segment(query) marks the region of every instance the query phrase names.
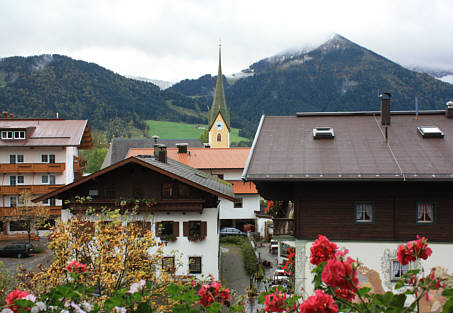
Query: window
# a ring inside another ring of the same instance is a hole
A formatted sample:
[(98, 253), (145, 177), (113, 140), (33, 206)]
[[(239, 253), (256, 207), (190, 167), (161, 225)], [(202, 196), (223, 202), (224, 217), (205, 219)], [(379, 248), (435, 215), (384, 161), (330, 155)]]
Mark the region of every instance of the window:
[(189, 236), (197, 235), (201, 235), (201, 221), (190, 221), (189, 224)]
[(162, 262), (162, 269), (163, 271), (172, 272), (172, 274), (175, 270), (175, 258), (173, 257), (163, 257)]
[(201, 274), (202, 272), (202, 268), (201, 257), (189, 257), (189, 273), (192, 274)]
[(434, 203), (430, 202), (419, 202), (421, 203), (417, 203), (417, 223), (420, 224), (433, 224), (435, 219), (435, 207)]
[(1, 134), (1, 138), (4, 139), (13, 139), (13, 131), (2, 131)]
[(165, 198), (172, 198), (173, 196), (173, 185), (170, 183), (166, 183), (162, 184), (162, 197)]
[(179, 198), (190, 198), (190, 187), (187, 185), (183, 184), (179, 184), (178, 187), (178, 194)]
[(401, 265), (397, 260), (393, 260), (392, 262), (391, 275), (391, 281), (398, 281), (409, 269), (409, 265)]
[(49, 219), (45, 221), (36, 225), (38, 230), (48, 230), (53, 227), (55, 226), (55, 219)]
[(161, 240), (170, 241), (176, 241), (178, 236), (179, 236), (179, 222), (169, 221), (162, 221), (156, 223), (156, 232), (158, 236)]
[(217, 137), (217, 142), (221, 142), (222, 138), (221, 139), (221, 134), (218, 134)]
[(9, 156), (10, 162), (10, 164), (23, 163), (24, 163), (24, 155), (20, 154), (13, 154)]
[(173, 235), (173, 222), (171, 221), (164, 221), (159, 223), (159, 227), (158, 232), (160, 236), (164, 236)]
[(13, 175), (11, 176), (10, 177), (10, 186), (21, 185), (19, 184), (24, 184), (24, 176), (21, 175), (17, 176)]
[(371, 202), (357, 202), (355, 205), (355, 222), (360, 223), (373, 223), (374, 221), (374, 204)]
[(16, 207), (17, 205), (17, 197), (15, 196), (11, 196), (9, 197), (10, 201), (10, 207)]
[(42, 204), (51, 206), (55, 206), (56, 204), (56, 199), (54, 198), (50, 198), (45, 200), (44, 201), (43, 199)]
[(436, 126), (419, 126), (421, 127), (417, 127), (418, 130), (421, 135), (425, 138), (442, 138), (444, 137), (444, 133)]
[(138, 237), (143, 237), (143, 236), (146, 232), (151, 230), (151, 222), (141, 221), (132, 221), (127, 224), (128, 226), (128, 230), (135, 234)]
[(104, 188), (104, 198), (107, 199), (115, 199), (116, 197), (116, 188), (115, 184), (106, 184)]
[(21, 220), (17, 220), (19, 221), (10, 221), (9, 224), (9, 230), (12, 231), (26, 231), (27, 229), (27, 225), (28, 225), (27, 221)]
[(14, 131), (14, 139), (25, 139), (25, 131), (21, 130), (22, 131)]
[(41, 179), (41, 183), (44, 184), (48, 184), (55, 185), (55, 175), (42, 175)]
[(234, 208), (242, 208), (243, 206), (243, 199), (241, 198), (237, 198), (234, 203)]
[(195, 242), (204, 240), (206, 238), (207, 232), (207, 222), (203, 221), (189, 221), (183, 223), (183, 235), (187, 237), (189, 241), (195, 241)]
[(223, 180), (224, 179), (224, 175), (222, 174), (216, 174), (216, 175), (218, 178)]
[(53, 163), (51, 164), (55, 163), (55, 155), (53, 154), (42, 154), (41, 157), (41, 162), (44, 163)]

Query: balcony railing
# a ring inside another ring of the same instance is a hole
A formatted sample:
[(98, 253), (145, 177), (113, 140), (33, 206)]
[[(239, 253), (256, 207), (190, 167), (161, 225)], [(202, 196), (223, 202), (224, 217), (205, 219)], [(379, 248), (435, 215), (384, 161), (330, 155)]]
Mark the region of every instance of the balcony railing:
[(14, 186), (0, 186), (0, 194), (3, 195), (16, 195), (24, 193), (28, 193), (36, 195), (43, 194), (47, 193), (63, 186), (65, 185), (16, 185)]
[[(3, 217), (15, 215), (18, 211), (13, 207), (0, 207), (0, 216)], [(49, 208), (49, 215), (54, 216), (60, 216), (61, 214), (61, 206), (46, 206), (44, 207)]]
[(295, 234), (295, 221), (294, 219), (286, 218), (273, 218), (273, 235), (276, 236), (294, 236)]
[(0, 172), (3, 173), (60, 173), (64, 172), (65, 168), (65, 163), (18, 163), (14, 164), (0, 164)]
[(166, 199), (156, 200), (156, 204), (149, 204), (131, 201), (127, 201), (103, 199), (96, 199), (94, 200), (81, 202), (72, 202), (68, 204), (68, 207), (76, 210), (83, 210), (87, 208), (98, 209), (104, 208), (115, 209), (131, 209), (135, 208), (137, 211), (144, 212), (202, 212), (205, 200), (195, 199)]

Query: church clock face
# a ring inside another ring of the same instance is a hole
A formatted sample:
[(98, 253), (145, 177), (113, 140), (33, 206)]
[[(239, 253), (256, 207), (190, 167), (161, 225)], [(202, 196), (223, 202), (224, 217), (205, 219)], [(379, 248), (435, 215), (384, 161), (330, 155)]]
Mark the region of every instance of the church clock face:
[(223, 129), (223, 123), (220, 121), (218, 121), (217, 123), (216, 121), (215, 128), (220, 131), (221, 130)]

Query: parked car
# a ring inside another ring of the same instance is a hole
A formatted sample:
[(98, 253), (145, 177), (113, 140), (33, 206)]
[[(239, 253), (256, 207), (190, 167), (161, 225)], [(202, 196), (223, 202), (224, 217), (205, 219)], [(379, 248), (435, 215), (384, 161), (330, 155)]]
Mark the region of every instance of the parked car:
[(247, 234), (238, 229), (231, 227), (225, 227), (227, 228), (222, 228), (220, 231), (220, 236), (246, 236)]
[(18, 242), (20, 243), (11, 243), (2, 248), (0, 248), (0, 256), (15, 256), (19, 258), (28, 256), (32, 253), (33, 253), (34, 249), (33, 245), (28, 243), (22, 243)]

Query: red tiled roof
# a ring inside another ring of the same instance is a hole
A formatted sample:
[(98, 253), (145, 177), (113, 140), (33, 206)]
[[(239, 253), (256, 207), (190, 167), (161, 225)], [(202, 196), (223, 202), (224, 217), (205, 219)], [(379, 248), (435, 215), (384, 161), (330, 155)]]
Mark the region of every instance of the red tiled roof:
[(236, 181), (229, 181), (233, 186), (233, 190), (235, 194), (257, 194), (258, 192), (254, 183), (250, 182)]
[[(197, 169), (243, 169), (246, 164), (250, 150), (250, 148), (189, 148), (187, 153), (178, 153), (178, 148), (168, 148), (167, 151), (168, 157), (182, 163)], [(154, 149), (145, 149), (133, 148), (129, 150), (127, 157), (141, 155), (149, 155), (153, 154)]]

